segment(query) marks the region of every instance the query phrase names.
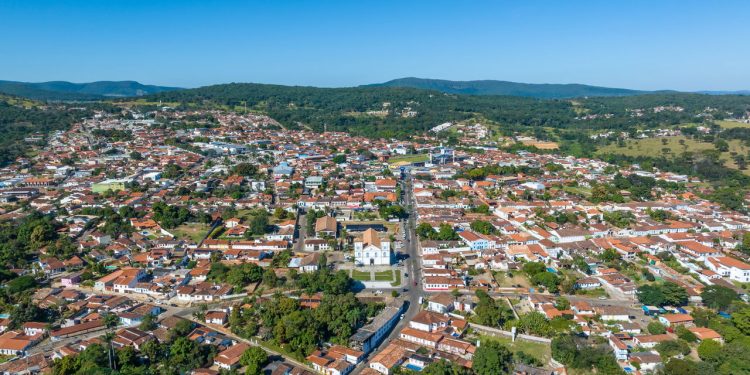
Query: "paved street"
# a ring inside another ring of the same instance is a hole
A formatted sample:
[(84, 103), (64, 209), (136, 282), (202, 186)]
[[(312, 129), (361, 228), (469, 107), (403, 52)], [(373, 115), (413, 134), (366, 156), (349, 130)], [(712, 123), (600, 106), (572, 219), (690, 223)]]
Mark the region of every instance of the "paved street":
[[(403, 203), (410, 213), (409, 217), (405, 224), (404, 240), (405, 244), (404, 249), (408, 257), (404, 263), (406, 269), (409, 277), (404, 279), (402, 285), (408, 290), (402, 294), (407, 304), (403, 317), (383, 340), (379, 346), (370, 353), (368, 360), (376, 355), (392, 340), (398, 337), (399, 333), (417, 313), (420, 309), (419, 302), (420, 298), (427, 295), (422, 288), (421, 277), (421, 269), (420, 258), (418, 252), (415, 230), (416, 226), (416, 215), (414, 210), (411, 181), (411, 177), (407, 175), (406, 179), (403, 183), (403, 190), (404, 194)], [(366, 367), (367, 359), (355, 368), (352, 374), (356, 375)]]

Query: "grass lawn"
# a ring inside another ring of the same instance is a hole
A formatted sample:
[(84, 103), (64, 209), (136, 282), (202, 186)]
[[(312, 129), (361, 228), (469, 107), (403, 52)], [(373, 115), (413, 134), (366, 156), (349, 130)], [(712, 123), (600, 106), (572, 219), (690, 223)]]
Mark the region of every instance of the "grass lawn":
[(592, 189), (583, 187), (577, 186), (564, 186), (563, 189), (566, 192), (573, 194), (580, 195), (587, 198), (591, 196), (591, 190)]
[(210, 228), (210, 224), (194, 223), (186, 223), (174, 228), (171, 232), (178, 238), (186, 238), (191, 240), (197, 243), (201, 241), (205, 236)]
[(527, 341), (518, 339), (514, 342), (508, 337), (480, 336), (480, 340), (483, 342), (488, 341), (496, 341), (505, 345), (514, 353), (519, 352), (523, 352), (528, 355), (530, 355), (540, 360), (543, 364), (547, 364), (551, 357), (551, 350), (550, 346), (546, 344)]
[(425, 162), (429, 160), (429, 155), (425, 154), (412, 154), (408, 155), (401, 155), (392, 157), (388, 160), (389, 164), (394, 164), (406, 162), (406, 163)]
[(301, 356), (296, 353), (291, 352), (269, 340), (261, 340), (259, 342), (260, 346), (264, 347), (273, 351), (286, 355), (299, 361), (304, 363), (305, 358)]
[(351, 277), (356, 280), (363, 281), (370, 281), (371, 279), (371, 274), (370, 272), (366, 272), (354, 270), (352, 270), (352, 272)]
[(506, 272), (496, 272), (495, 275), (499, 287), (505, 287), (507, 288), (514, 287), (514, 285), (520, 285), (521, 288), (530, 288), (531, 286), (527, 278), (520, 272), (513, 274), (513, 277), (508, 277)]
[(393, 281), (394, 277), (393, 278), (393, 273), (392, 269), (387, 271), (375, 272), (375, 281)]
[(399, 270), (398, 269), (395, 273), (395, 281), (394, 281), (390, 284), (394, 287), (397, 287), (401, 285), (401, 271)]
[(608, 293), (602, 288), (596, 288), (594, 289), (589, 289), (585, 290), (581, 289), (576, 291), (576, 295), (582, 296), (597, 297), (602, 297), (600, 296), (608, 297)]

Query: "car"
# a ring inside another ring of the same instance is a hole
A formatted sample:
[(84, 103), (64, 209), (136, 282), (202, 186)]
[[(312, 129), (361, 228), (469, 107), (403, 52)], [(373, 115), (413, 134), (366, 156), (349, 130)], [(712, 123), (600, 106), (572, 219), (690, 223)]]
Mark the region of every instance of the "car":
[(600, 300), (605, 300), (608, 298), (605, 296), (601, 296), (597, 298)]
[(409, 274), (405, 272), (404, 275), (405, 279), (406, 278), (410, 277), (407, 275)]

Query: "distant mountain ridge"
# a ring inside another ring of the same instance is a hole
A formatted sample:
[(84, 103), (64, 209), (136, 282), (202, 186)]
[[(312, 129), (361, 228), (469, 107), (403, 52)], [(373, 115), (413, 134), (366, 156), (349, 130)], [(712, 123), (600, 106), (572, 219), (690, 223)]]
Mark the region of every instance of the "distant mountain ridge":
[(573, 98), (577, 97), (628, 96), (646, 94), (656, 92), (595, 86), (580, 84), (533, 84), (494, 80), (456, 81), (407, 77), (393, 80), (378, 84), (366, 85), (368, 86), (404, 87), (433, 90), (453, 94), (476, 95), (499, 95), (516, 96), (551, 99)]
[(55, 81), (34, 83), (13, 81), (0, 81), (0, 93), (8, 94), (40, 100), (90, 100), (117, 97), (129, 97), (147, 95), (167, 91), (179, 90), (181, 88), (153, 85), (145, 85), (135, 81), (100, 81), (85, 83), (73, 83), (65, 81)]

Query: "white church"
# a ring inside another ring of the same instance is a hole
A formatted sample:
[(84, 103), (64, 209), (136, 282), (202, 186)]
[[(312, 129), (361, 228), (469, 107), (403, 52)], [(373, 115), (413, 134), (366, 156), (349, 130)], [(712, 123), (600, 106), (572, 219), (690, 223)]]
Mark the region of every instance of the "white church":
[(377, 232), (373, 229), (369, 229), (364, 232), (362, 239), (358, 239), (354, 241), (355, 262), (364, 265), (391, 265), (393, 257), (390, 241), (380, 239)]

